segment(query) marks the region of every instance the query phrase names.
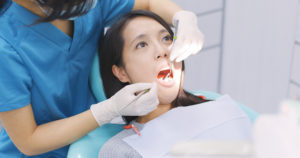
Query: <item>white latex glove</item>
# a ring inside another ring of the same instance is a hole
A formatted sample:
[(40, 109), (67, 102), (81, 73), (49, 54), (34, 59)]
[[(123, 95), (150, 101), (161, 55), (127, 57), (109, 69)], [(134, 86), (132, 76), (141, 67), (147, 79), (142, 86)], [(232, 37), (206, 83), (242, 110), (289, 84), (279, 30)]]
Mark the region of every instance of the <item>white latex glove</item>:
[[(123, 88), (110, 98), (100, 103), (94, 104), (90, 108), (95, 119), (100, 126), (108, 122), (117, 117), (122, 116), (140, 116), (145, 115), (150, 112), (156, 109), (159, 102), (157, 94), (157, 87), (156, 83), (138, 83), (136, 84), (132, 84), (127, 86)], [(146, 89), (150, 89), (149, 91), (141, 95), (136, 95), (137, 92), (143, 93)]]
[(189, 56), (193, 54), (193, 55), (197, 53), (202, 49), (204, 41), (204, 36), (200, 30), (199, 29), (197, 23), (197, 17), (193, 12), (187, 11), (178, 11), (180, 12), (176, 12), (172, 19), (174, 27), (176, 25), (176, 21), (178, 21), (177, 37), (175, 37), (176, 39), (172, 47), (171, 46), (171, 51), (170, 60), (173, 61), (176, 59), (176, 62), (179, 62), (185, 59)]

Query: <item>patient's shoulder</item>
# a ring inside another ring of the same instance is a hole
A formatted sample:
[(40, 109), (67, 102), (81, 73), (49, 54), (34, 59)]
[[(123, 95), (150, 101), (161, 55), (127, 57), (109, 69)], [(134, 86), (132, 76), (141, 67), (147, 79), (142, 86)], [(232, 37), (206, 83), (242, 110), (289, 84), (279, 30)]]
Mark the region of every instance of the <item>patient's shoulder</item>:
[(98, 157), (99, 158), (142, 158), (142, 156), (134, 149), (126, 143), (123, 139), (124, 138), (131, 135), (135, 134), (137, 134), (132, 131), (134, 130), (124, 130), (122, 131), (110, 139), (104, 144), (100, 150)]

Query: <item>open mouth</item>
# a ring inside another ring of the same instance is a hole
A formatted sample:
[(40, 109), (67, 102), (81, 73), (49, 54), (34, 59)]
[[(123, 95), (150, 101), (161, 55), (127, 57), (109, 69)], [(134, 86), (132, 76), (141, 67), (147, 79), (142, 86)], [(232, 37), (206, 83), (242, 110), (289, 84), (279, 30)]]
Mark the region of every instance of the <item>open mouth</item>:
[(166, 67), (162, 69), (161, 69), (158, 74), (157, 76), (158, 84), (159, 82), (162, 86), (167, 87), (171, 87), (175, 84), (173, 76), (174, 74), (173, 75), (173, 70), (170, 69), (170, 67)]
[(172, 71), (169, 69), (164, 69), (166, 70), (162, 70), (158, 73), (157, 78), (158, 79), (163, 79), (161, 80), (169, 79), (173, 79), (173, 71)]

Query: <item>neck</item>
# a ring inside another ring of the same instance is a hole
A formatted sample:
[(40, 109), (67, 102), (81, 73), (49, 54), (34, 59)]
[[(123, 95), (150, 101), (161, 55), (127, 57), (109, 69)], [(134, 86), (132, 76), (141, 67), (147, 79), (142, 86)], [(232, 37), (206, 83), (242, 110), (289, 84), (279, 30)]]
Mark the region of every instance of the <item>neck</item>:
[(172, 105), (171, 104), (163, 105), (161, 105), (161, 104), (156, 107), (158, 108), (148, 114), (147, 115), (138, 117), (137, 122), (140, 123), (144, 124), (148, 122), (157, 117), (158, 117), (163, 114), (170, 110), (172, 107)]
[[(41, 17), (45, 17), (47, 16), (41, 9), (37, 3), (35, 3), (35, 0), (14, 0), (14, 2), (20, 5), (34, 14), (35, 14)], [(61, 20), (57, 19), (50, 22), (52, 24), (67, 35), (71, 37), (72, 39), (73, 35), (74, 25), (73, 21), (65, 20)]]
[(46, 15), (40, 8), (36, 2), (35, 4), (35, 0), (12, 0), (16, 3), (25, 8), (31, 12), (41, 17), (45, 17)]

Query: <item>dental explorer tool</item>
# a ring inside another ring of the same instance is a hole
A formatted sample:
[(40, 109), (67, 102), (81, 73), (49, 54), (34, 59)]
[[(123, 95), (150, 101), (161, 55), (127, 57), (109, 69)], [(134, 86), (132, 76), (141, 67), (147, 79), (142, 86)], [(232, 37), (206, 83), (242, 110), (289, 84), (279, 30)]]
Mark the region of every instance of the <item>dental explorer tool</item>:
[[(173, 38), (173, 42), (171, 47), (173, 47), (173, 45), (177, 39), (177, 35), (178, 27), (179, 20), (176, 20), (175, 23), (175, 27), (174, 25), (175, 28)], [(169, 77), (172, 73), (172, 72), (174, 65), (174, 61), (171, 61), (170, 64), (170, 71), (166, 77)]]

